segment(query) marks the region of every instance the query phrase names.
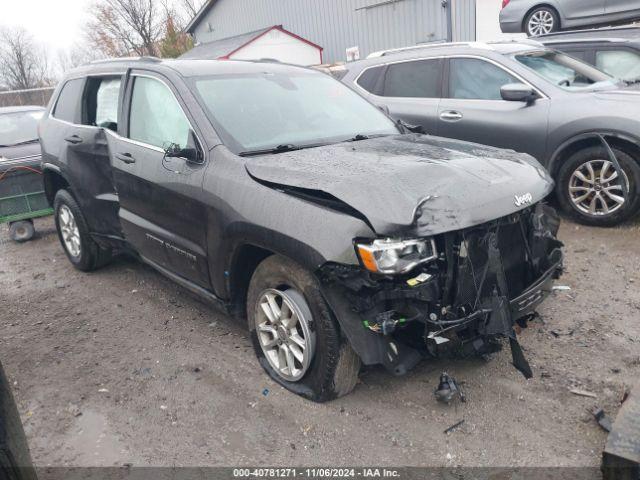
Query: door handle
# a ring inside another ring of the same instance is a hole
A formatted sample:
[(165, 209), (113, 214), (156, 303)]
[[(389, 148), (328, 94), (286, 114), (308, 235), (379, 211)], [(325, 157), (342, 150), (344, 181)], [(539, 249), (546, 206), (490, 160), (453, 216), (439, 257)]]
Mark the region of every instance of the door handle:
[(459, 121), (463, 119), (463, 115), (461, 112), (455, 111), (445, 111), (440, 114), (440, 118), (445, 121), (451, 122), (455, 122)]
[(136, 162), (135, 158), (129, 153), (117, 153), (116, 155), (115, 153), (115, 158), (125, 163), (126, 164), (132, 164)]
[(83, 142), (82, 138), (77, 135), (72, 135), (70, 136), (65, 138), (65, 141), (74, 145), (79, 144)]

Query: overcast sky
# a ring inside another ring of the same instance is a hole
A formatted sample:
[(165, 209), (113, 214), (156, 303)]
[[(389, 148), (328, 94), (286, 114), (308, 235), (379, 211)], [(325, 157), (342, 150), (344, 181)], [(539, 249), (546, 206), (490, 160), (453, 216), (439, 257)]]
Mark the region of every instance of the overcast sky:
[(0, 24), (7, 26), (23, 26), (38, 42), (44, 44), (50, 51), (51, 55), (61, 49), (67, 49), (82, 36), (82, 29), (87, 20), (87, 12), (92, 0), (0, 0)]

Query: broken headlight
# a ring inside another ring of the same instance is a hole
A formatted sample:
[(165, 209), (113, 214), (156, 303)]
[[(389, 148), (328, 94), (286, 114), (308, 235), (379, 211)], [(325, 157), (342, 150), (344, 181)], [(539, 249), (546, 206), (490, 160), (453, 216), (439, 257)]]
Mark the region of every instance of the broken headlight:
[(377, 239), (367, 243), (356, 242), (355, 246), (358, 257), (363, 267), (372, 272), (390, 275), (407, 273), (419, 265), (436, 259), (437, 255), (435, 243), (432, 238), (420, 239), (399, 240), (395, 239)]

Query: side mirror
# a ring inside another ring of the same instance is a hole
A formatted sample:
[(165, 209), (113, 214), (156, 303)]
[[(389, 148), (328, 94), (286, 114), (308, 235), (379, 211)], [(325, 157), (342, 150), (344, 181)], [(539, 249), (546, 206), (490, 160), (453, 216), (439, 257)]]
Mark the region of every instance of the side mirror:
[(165, 147), (164, 152), (165, 158), (182, 158), (191, 163), (202, 164), (204, 161), (203, 155), (198, 147), (198, 143), (194, 132), (190, 129), (187, 145), (186, 147), (182, 147), (178, 144), (172, 143)]
[(525, 102), (529, 104), (533, 103), (538, 97), (538, 95), (533, 88), (527, 85), (519, 83), (517, 83), (504, 85), (501, 89), (501, 96), (504, 101)]

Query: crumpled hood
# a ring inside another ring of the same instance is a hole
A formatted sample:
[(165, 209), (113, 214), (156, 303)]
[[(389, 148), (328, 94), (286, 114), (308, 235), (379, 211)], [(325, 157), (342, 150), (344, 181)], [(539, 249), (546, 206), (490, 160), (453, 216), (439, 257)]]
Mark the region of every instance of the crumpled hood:
[[(247, 158), (246, 169), (254, 179), (271, 184), (322, 192), (330, 195), (345, 203), (365, 216), (378, 234), (390, 234), (412, 231), (421, 235), (432, 235), (465, 228), (499, 218), (525, 208), (547, 196), (553, 188), (553, 181), (539, 163), (528, 155), (465, 142), (423, 135), (396, 135), (349, 143), (345, 143), (279, 154)], [(531, 202), (518, 203), (515, 198), (530, 195)]]

